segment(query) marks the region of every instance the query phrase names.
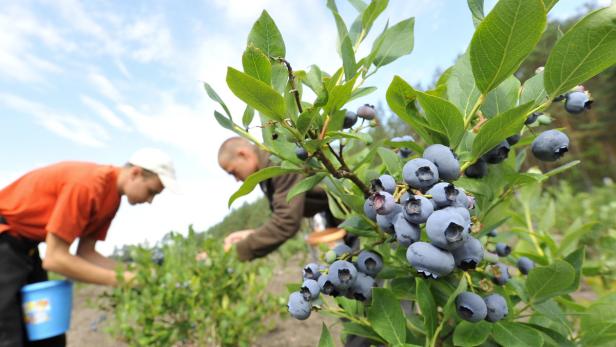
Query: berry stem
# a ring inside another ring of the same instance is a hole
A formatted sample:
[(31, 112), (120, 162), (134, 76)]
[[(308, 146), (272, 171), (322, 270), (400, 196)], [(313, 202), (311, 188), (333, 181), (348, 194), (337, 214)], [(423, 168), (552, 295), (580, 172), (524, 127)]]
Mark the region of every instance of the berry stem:
[(472, 278), (469, 273), (465, 271), (464, 274), (465, 277), (467, 281), (469, 287), (474, 294), (475, 292), (475, 291), (473, 283)]
[(530, 209), (527, 203), (524, 203), (524, 211), (526, 222), (529, 232), (529, 234), (537, 251), (541, 257), (545, 257), (545, 254), (541, 248), (539, 242), (538, 238), (533, 226), (532, 221)]

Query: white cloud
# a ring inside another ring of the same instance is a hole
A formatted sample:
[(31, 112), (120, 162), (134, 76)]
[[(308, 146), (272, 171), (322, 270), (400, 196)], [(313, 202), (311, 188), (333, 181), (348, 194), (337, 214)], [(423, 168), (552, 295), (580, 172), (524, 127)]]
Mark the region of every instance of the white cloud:
[(101, 74), (96, 72), (91, 72), (88, 76), (89, 81), (97, 90), (101, 94), (105, 96), (114, 102), (118, 102), (122, 100), (121, 94), (112, 82), (108, 78)]
[(0, 93), (0, 104), (16, 111), (34, 116), (35, 122), (57, 135), (79, 144), (94, 147), (103, 147), (110, 136), (104, 128), (95, 122), (68, 114), (51, 109), (41, 104), (27, 100), (15, 95), (6, 93)]
[(121, 118), (116, 115), (106, 106), (102, 103), (88, 96), (82, 95), (81, 97), (81, 101), (92, 110), (96, 113), (102, 118), (110, 125), (116, 128), (123, 130), (130, 130), (130, 129)]

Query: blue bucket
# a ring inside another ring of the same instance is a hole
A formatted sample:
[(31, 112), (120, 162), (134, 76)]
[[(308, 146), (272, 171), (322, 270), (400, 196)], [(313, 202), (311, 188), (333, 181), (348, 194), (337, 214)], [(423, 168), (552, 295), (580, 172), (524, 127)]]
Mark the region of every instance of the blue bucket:
[(22, 304), (27, 334), (30, 341), (38, 340), (59, 335), (69, 330), (72, 305), (72, 282), (64, 280), (55, 280), (35, 283), (24, 286), (21, 290), (22, 298)]

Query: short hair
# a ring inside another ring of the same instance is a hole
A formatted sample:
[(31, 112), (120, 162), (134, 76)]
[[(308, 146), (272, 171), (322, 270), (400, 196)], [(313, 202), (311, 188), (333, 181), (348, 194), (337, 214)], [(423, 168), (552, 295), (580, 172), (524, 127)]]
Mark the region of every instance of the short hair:
[(218, 152), (218, 158), (219, 162), (226, 162), (232, 158), (236, 151), (240, 148), (248, 147), (256, 153), (257, 153), (257, 148), (248, 140), (242, 137), (236, 136), (226, 139), (221, 145)]

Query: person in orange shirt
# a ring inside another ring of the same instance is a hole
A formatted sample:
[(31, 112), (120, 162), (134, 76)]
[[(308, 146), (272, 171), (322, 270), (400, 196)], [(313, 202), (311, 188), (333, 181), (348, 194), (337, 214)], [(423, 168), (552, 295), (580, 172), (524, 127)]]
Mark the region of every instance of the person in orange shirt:
[[(43, 346), (65, 346), (66, 340), (64, 334), (44, 340), (27, 341), (21, 307), (20, 290), (24, 285), (47, 280), (47, 271), (52, 271), (77, 281), (112, 286), (117, 284), (116, 269), (119, 264), (97, 252), (95, 248), (97, 241), (105, 239), (110, 224), (120, 205), (121, 197), (125, 196), (131, 205), (149, 203), (166, 188), (173, 190), (176, 184), (174, 167), (168, 155), (156, 149), (145, 148), (136, 152), (124, 167), (81, 162), (61, 162), (29, 172), (0, 191), (0, 347)], [(46, 242), (45, 254), (42, 261), (38, 253), (39, 242)], [(69, 247), (78, 237), (79, 241), (75, 256), (69, 252)], [(135, 274), (123, 270), (123, 279), (129, 282)]]

